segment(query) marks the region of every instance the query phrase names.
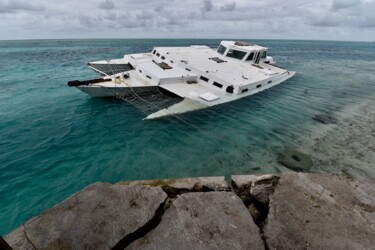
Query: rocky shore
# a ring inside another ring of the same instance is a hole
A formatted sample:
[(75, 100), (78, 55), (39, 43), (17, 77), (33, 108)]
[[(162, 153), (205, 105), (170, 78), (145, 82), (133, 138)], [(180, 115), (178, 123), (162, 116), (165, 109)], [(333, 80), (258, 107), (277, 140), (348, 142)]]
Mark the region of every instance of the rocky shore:
[(253, 249), (374, 249), (375, 242), (375, 179), (357, 180), (347, 176), (295, 173), (286, 173), (279, 176), (273, 175), (260, 175), (232, 176), (229, 184), (224, 177), (215, 177), (121, 182), (116, 184), (96, 183), (91, 185), (40, 215), (31, 219), (7, 235), (0, 243), (1, 248), (26, 249)]

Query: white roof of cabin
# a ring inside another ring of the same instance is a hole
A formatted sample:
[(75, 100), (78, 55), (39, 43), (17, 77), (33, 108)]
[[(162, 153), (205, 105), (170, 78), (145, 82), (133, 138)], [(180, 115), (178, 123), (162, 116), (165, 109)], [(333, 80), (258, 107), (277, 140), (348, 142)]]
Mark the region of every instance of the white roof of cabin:
[(235, 44), (238, 42), (232, 41), (222, 41), (221, 44), (228, 48), (241, 50), (242, 51), (254, 51), (267, 50), (267, 48), (261, 46), (254, 44), (247, 43), (250, 45), (244, 46), (240, 46)]

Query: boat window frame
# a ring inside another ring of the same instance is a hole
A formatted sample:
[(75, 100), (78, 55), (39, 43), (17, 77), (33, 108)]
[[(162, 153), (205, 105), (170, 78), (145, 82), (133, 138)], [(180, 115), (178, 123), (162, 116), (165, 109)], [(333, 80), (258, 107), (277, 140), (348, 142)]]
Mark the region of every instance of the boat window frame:
[[(217, 50), (218, 53), (222, 55), (226, 55), (225, 54), (228, 48), (225, 46), (221, 44), (220, 44)], [(222, 48), (224, 48), (224, 51), (222, 51)]]
[(261, 53), (263, 52), (259, 51), (256, 53), (256, 54), (254, 62), (255, 64), (259, 64), (261, 57)]
[(253, 61), (255, 54), (254, 50), (253, 52), (252, 50), (246, 59), (246, 61)]

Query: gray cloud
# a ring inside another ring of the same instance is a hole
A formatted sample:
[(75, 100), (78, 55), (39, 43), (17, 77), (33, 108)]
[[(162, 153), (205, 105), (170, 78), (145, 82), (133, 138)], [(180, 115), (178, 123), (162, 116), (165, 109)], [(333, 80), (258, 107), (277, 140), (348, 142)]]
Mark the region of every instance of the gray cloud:
[(115, 8), (116, 7), (113, 1), (109, 0), (106, 0), (104, 1), (99, 4), (99, 8), (104, 9), (110, 10)]
[(250, 1), (246, 0), (191, 0), (187, 1), (167, 0), (150, 1), (146, 0), (129, 0), (125, 1), (103, 0), (93, 0), (96, 4), (73, 0), (34, 0), (31, 5), (23, 0), (0, 0), (0, 14), (2, 18), (0, 25), (0, 39), (30, 38), (103, 37), (139, 37), (234, 38), (330, 39), (351, 40), (375, 40), (375, 0), (285, 0), (281, 3), (277, 0)]
[(214, 5), (213, 5), (211, 0), (203, 0), (203, 7), (201, 8), (202, 12), (208, 12), (213, 10), (214, 9)]
[(233, 11), (236, 7), (236, 2), (231, 3), (225, 4), (219, 7), (220, 10), (223, 11)]
[(361, 0), (333, 0), (331, 9), (335, 11), (342, 9), (354, 7), (359, 5), (363, 3), (365, 1)]
[(25, 2), (15, 0), (13, 1), (0, 1), (0, 13), (15, 13), (21, 11), (40, 11), (44, 10), (44, 7), (39, 5), (35, 5)]

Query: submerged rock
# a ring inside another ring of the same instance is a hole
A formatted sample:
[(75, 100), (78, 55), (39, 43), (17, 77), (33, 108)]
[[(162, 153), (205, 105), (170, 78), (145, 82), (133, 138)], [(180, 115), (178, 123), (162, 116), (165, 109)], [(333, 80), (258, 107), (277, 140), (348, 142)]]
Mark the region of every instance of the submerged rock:
[(296, 171), (306, 171), (310, 170), (313, 165), (313, 163), (311, 159), (306, 155), (298, 151), (294, 150), (287, 150), (279, 154), (278, 161), (280, 163), (288, 168), (289, 168)]
[(338, 123), (338, 121), (335, 117), (325, 114), (317, 114), (319, 115), (315, 115), (312, 119), (321, 123), (326, 124), (334, 124)]
[(264, 233), (269, 249), (374, 249), (375, 244), (375, 192), (375, 179), (367, 179), (360, 182), (349, 177), (314, 174), (286, 173), (281, 176), (274, 193), (270, 197), (269, 213)]
[(253, 221), (249, 212), (242, 202), (234, 193), (226, 192), (208, 192), (204, 193), (196, 192), (181, 195), (165, 213), (159, 225), (144, 237), (132, 243), (127, 249), (203, 249), (264, 249), (264, 245), (259, 233), (259, 230)]
[(164, 203), (167, 196), (160, 187), (135, 187), (115, 185), (104, 183), (95, 183), (82, 190), (61, 203), (38, 216), (33, 218), (4, 238), (15, 249), (111, 249), (126, 236), (140, 229), (153, 218), (158, 210)]

